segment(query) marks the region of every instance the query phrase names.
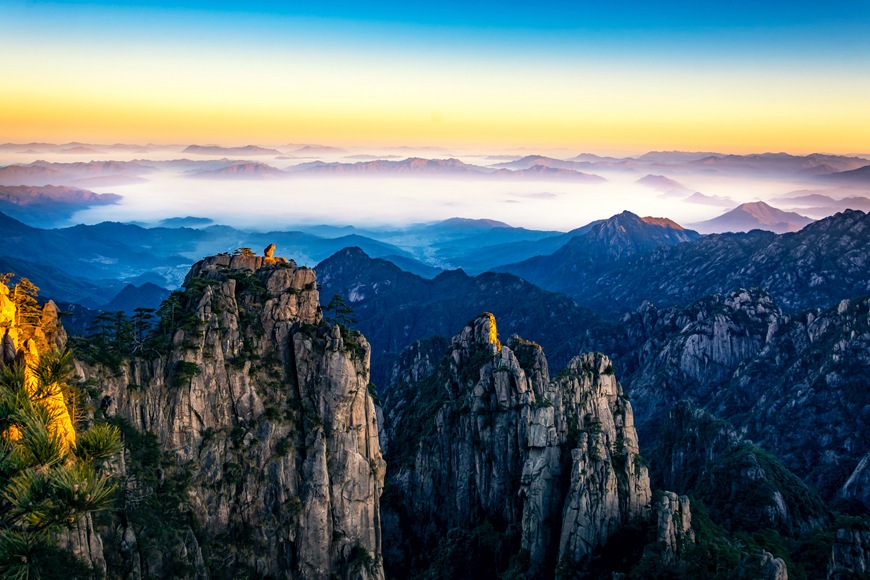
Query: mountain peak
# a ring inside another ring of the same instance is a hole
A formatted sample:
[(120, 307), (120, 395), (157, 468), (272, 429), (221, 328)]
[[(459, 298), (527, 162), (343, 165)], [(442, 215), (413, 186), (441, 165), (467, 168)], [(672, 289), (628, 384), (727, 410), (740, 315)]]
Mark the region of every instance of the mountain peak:
[(491, 313), (485, 312), (469, 322), (459, 335), (453, 337), (453, 346), (469, 352), (476, 345), (492, 349), (493, 355), (501, 350), (501, 344), (498, 338), (498, 334), (495, 316)]
[(640, 219), (645, 223), (681, 231), (686, 229), (674, 221), (668, 218), (662, 217), (657, 217), (647, 216)]
[(475, 228), (482, 229), (505, 228), (513, 227), (508, 224), (503, 222), (491, 219), (474, 219), (468, 218), (454, 217), (441, 221), (438, 225), (460, 228)]
[(761, 229), (781, 233), (794, 232), (813, 222), (812, 219), (794, 212), (780, 210), (762, 201), (744, 203), (719, 217), (696, 224), (699, 229), (708, 233), (717, 232), (737, 232)]

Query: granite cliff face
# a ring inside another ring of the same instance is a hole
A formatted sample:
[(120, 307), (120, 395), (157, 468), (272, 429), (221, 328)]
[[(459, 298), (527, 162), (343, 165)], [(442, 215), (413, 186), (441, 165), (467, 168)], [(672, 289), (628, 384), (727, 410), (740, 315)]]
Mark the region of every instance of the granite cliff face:
[[(385, 555), (389, 573), (399, 577), (424, 573), (462, 577), (494, 575), (506, 569), (535, 576), (553, 575), (555, 565), (566, 574), (577, 573), (624, 523), (647, 516), (651, 496), (646, 465), (639, 455), (631, 407), (614, 376), (611, 363), (604, 355), (587, 354), (572, 360), (566, 372), (551, 382), (546, 360), (539, 346), (513, 337), (506, 346), (499, 342), (493, 315), (485, 314), (472, 321), (454, 338), (439, 360), (433, 356), (433, 343), (416, 345), (402, 357), (406, 367), (396, 369), (384, 405), (390, 464), (384, 510), (385, 533), (391, 548)], [(417, 552), (426, 545), (430, 554)]]
[(657, 308), (647, 303), (635, 312), (624, 316), (617, 334), (624, 354), (614, 357), (637, 408), (638, 430), (645, 445), (653, 446), (672, 404), (685, 398), (732, 423), (740, 434), (777, 454), (787, 468), (802, 477), (826, 499), (832, 499), (852, 476), (852, 484), (842, 494), (861, 503), (863, 470), (858, 467), (870, 445), (868, 422), (870, 366), (870, 303), (869, 299), (845, 300), (827, 310), (817, 309), (787, 316), (766, 293), (758, 288), (707, 297), (685, 307)]
[[(712, 295), (683, 308), (677, 307), (659, 309), (646, 302), (636, 312), (623, 316), (621, 330), (626, 336), (625, 343), (634, 345), (619, 361), (624, 372), (631, 376), (630, 389), (638, 408), (638, 420), (642, 434), (660, 424), (674, 402), (686, 397), (707, 404), (718, 395), (722, 384), (730, 380), (741, 364), (757, 355), (784, 321), (781, 311), (762, 290), (737, 290), (727, 296)], [(743, 401), (744, 408), (752, 403)]]
[[(122, 577), (231, 577), (241, 574), (291, 578), (382, 578), (379, 500), (385, 471), (378, 439), (378, 423), (369, 389), (369, 346), (359, 333), (322, 322), (314, 271), (277, 258), (215, 256), (195, 264), (185, 282), (186, 290), (171, 297), (161, 310), (162, 317), (152, 341), (146, 341), (142, 352), (113, 370), (100, 365), (83, 365), (80, 372), (100, 390), (99, 412), (142, 433), (152, 433), (167, 460), (150, 472), (121, 468), (127, 490), (124, 509), (110, 531), (116, 567)], [(171, 517), (181, 522), (158, 538), (153, 530), (122, 515), (166, 490), (172, 481), (183, 493)]]

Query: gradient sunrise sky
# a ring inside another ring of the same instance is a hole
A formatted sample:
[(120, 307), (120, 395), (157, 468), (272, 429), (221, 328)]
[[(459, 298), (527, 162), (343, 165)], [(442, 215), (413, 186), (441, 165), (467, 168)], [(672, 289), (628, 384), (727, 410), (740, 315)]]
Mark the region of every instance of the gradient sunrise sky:
[(870, 0), (816, 2), (769, 0), (646, 2), (347, 2), (306, 3), (179, 0), (102, 2), (1, 0), (0, 15), (0, 140), (248, 144), (326, 143), (335, 145), (565, 148), (628, 152), (655, 149), (870, 153)]

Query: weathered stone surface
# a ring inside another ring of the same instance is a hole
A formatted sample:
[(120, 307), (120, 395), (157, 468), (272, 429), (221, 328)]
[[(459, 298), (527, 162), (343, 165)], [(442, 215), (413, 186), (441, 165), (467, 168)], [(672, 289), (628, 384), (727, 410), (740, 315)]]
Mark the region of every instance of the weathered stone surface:
[(859, 528), (843, 528), (837, 530), (828, 569), (828, 578), (836, 580), (859, 577), (863, 578), (870, 573), (870, 530)]
[(695, 542), (695, 533), (691, 526), (691, 510), (690, 501), (687, 496), (679, 496), (675, 493), (666, 490), (658, 500), (653, 502), (652, 507), (656, 524), (656, 545), (664, 548), (659, 553), (664, 565), (671, 566), (677, 564), (689, 546)]
[(583, 563), (615, 533), (619, 527), (635, 517), (644, 516), (648, 512), (651, 494), (647, 470), (640, 459), (631, 406), (615, 378), (612, 364), (608, 358), (599, 354), (587, 353), (572, 360), (561, 377), (555, 380), (556, 391), (562, 398), (555, 406), (561, 410), (563, 419), (561, 429), (565, 440), (571, 448), (571, 479), (565, 504), (560, 544), (560, 558), (574, 565)]
[(788, 469), (798, 474), (826, 499), (834, 498), (870, 447), (870, 392), (866, 387), (870, 376), (870, 298), (848, 300), (826, 310), (813, 310), (797, 315), (785, 315), (764, 291), (740, 289), (726, 296), (712, 296), (684, 307), (659, 309), (648, 303), (621, 320), (621, 354), (616, 360), (627, 389), (638, 410), (638, 431), (645, 446), (655, 447), (671, 406), (684, 398), (731, 422), (739, 433), (778, 455)]
[(775, 557), (767, 551), (763, 550), (755, 554), (750, 555), (742, 559), (736, 572), (736, 578), (743, 580), (788, 580), (788, 572), (785, 562), (780, 558)]
[[(390, 442), (390, 482), (396, 493), (384, 513), (390, 524), (385, 533), (397, 542), (437, 543), (450, 529), (471, 530), (499, 521), (509, 546), (511, 533), (519, 536), (509, 550), (521, 549), (529, 556), (528, 573), (533, 577), (553, 575), (557, 561), (565, 570), (580, 569), (622, 524), (649, 511), (650, 491), (646, 467), (639, 459), (631, 407), (615, 379), (610, 361), (602, 355), (588, 354), (573, 359), (566, 373), (551, 382), (541, 346), (514, 337), (504, 346), (498, 340), (494, 317), (488, 313), (473, 320), (452, 340), (446, 355), (435, 365), (430, 351), (419, 343), (403, 355), (386, 396), (386, 429)], [(410, 564), (410, 554), (394, 554), (393, 567)], [(407, 569), (395, 570), (400, 576), (413, 573)]]
[(104, 577), (107, 572), (106, 562), (103, 552), (103, 544), (100, 536), (93, 523), (91, 515), (87, 514), (71, 528), (58, 535), (58, 546), (67, 550), (93, 567), (97, 573), (99, 577)]
[(849, 502), (856, 502), (861, 504), (870, 512), (870, 452), (860, 460), (860, 461), (838, 494), (838, 497)]
[[(227, 570), (239, 565), (261, 576), (319, 578), (382, 578), (379, 501), (385, 469), (378, 440), (378, 421), (368, 388), (369, 348), (363, 336), (321, 323), (314, 271), (287, 263), (266, 263), (262, 257), (216, 256), (196, 263), (186, 281), (194, 308), (187, 322), (173, 332), (168, 354), (152, 359), (134, 359), (124, 364), (118, 377), (104, 369), (82, 367), (83, 376), (100, 380), (106, 414), (123, 417), (139, 430), (154, 433), (165, 451), (174, 453), (192, 479), (187, 505), (205, 534), (212, 538), (249, 529), (248, 545), (227, 544)], [(143, 577), (165, 577), (171, 573), (157, 556), (138, 550), (137, 558)], [(187, 535), (185, 561), (202, 562), (195, 536)]]

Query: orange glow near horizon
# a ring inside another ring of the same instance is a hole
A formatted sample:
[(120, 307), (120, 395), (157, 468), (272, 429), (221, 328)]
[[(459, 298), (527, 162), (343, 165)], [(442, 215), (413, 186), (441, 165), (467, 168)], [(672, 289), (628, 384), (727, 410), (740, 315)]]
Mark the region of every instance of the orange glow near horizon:
[[(294, 141), (342, 146), (418, 146), (643, 151), (654, 149), (702, 150), (739, 153), (770, 151), (848, 153), (870, 153), (870, 76), (841, 63), (815, 62), (692, 52), (680, 55), (648, 54), (637, 48), (621, 52), (557, 45), (534, 52), (507, 42), (500, 51), (471, 44), (466, 54), (444, 41), (433, 50), (401, 51), (376, 45), (371, 38), (361, 38), (359, 46), (328, 32), (297, 37), (281, 32), (265, 41), (231, 37), (153, 39), (138, 31), (127, 38), (92, 38), (60, 29), (37, 41), (0, 22), (0, 48), (8, 57), (0, 60), (0, 141), (205, 143), (278, 145)], [(15, 50), (28, 41), (28, 50)]]
[(13, 142), (50, 141), (258, 144), (281, 144), (289, 142), (311, 142), (338, 145), (391, 145), (465, 147), (619, 148), (638, 151), (658, 149), (707, 150), (739, 153), (768, 151), (850, 153), (867, 153), (870, 148), (870, 129), (861, 125), (864, 102), (843, 104), (837, 112), (820, 111), (780, 110), (776, 116), (750, 108), (720, 108), (715, 116), (685, 108), (656, 115), (654, 111), (595, 108), (578, 111), (557, 107), (522, 117), (505, 105), (461, 109), (448, 107), (359, 105), (339, 109), (313, 106), (294, 108), (292, 104), (263, 108), (217, 101), (209, 103), (172, 102), (167, 98), (143, 98), (137, 101), (95, 95), (91, 98), (63, 97), (38, 92), (27, 94), (0, 94), (0, 139)]

